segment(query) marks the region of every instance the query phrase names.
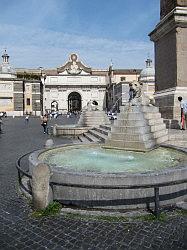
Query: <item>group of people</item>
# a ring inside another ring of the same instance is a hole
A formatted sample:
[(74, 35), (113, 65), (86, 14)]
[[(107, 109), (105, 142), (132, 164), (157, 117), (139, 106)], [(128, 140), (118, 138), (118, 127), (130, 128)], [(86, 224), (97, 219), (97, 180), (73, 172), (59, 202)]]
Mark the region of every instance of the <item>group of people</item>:
[[(183, 130), (187, 129), (187, 101), (185, 100), (180, 96), (178, 98), (179, 103), (180, 101), (181, 115), (180, 113), (181, 119), (181, 130)], [(46, 114), (41, 117), (41, 125), (43, 128), (43, 132), (45, 135), (48, 131), (47, 130), (48, 119), (48, 115)], [(135, 96), (136, 95), (133, 89), (132, 89), (130, 85), (129, 94), (129, 101), (131, 101)], [(26, 115), (25, 118), (25, 124), (28, 124), (29, 122), (29, 115)], [(0, 133), (2, 133), (2, 120), (0, 116)], [(69, 111), (67, 114), (67, 118), (69, 118), (71, 113)]]

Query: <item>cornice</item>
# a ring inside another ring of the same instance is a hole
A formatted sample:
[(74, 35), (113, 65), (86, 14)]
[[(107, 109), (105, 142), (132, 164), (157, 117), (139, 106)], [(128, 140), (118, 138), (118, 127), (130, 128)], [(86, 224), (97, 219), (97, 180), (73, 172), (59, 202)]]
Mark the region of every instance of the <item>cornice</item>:
[(177, 7), (174, 9), (169, 13), (159, 22), (154, 30), (149, 34), (151, 41), (156, 41), (168, 33), (172, 30), (177, 28), (178, 27), (182, 27), (187, 28), (187, 7)]

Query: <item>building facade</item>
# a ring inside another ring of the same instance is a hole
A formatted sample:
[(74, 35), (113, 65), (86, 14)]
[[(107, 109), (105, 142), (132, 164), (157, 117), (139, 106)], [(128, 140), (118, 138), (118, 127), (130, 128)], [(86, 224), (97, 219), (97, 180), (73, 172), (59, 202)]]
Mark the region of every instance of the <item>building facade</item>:
[(78, 58), (77, 54), (71, 54), (68, 61), (63, 65), (58, 68), (45, 71), (44, 88), (44, 110), (48, 112), (58, 110), (63, 112), (72, 111), (79, 111), (87, 105), (90, 100), (97, 102), (99, 110), (106, 110), (106, 86), (107, 70), (96, 70), (84, 65)]
[(107, 110), (110, 111), (119, 111), (119, 106), (123, 105), (129, 101), (129, 84), (133, 82), (134, 81), (138, 81), (140, 75), (141, 69), (113, 69), (111, 65), (109, 68), (108, 75), (107, 94)]
[[(145, 79), (145, 69), (141, 76), (141, 69), (113, 69), (111, 65), (107, 70), (94, 69), (84, 64), (79, 60), (78, 55), (74, 53), (70, 55), (68, 61), (59, 67), (51, 69), (45, 69), (41, 68), (35, 69), (30, 69), (20, 68), (14, 69), (10, 66), (7, 53), (3, 53), (3, 62), (0, 68), (0, 111), (6, 111), (8, 115), (20, 116), (25, 114), (38, 115), (55, 111), (59, 111), (63, 113), (76, 111), (80, 111), (87, 106), (88, 102), (93, 101), (98, 104), (98, 109), (107, 111), (114, 109), (119, 111), (119, 107), (127, 102), (129, 98), (129, 83), (139, 80), (140, 76), (143, 82)], [(146, 76), (146, 80), (152, 83), (150, 77)]]
[(0, 67), (0, 112), (2, 111), (7, 112), (7, 115), (16, 116), (21, 116), (27, 114), (40, 115), (42, 110), (43, 105), (42, 92), (42, 85), (40, 80), (40, 76), (36, 74), (32, 76), (25, 72), (19, 73), (10, 65), (9, 60), (9, 56), (5, 50), (2, 56), (3, 61)]

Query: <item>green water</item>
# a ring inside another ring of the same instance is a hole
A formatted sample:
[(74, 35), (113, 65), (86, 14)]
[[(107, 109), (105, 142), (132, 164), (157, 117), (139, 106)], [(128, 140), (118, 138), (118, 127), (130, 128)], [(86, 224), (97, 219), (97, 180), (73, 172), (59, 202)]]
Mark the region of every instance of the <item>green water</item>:
[(135, 173), (152, 171), (159, 170), (170, 167), (174, 167), (187, 161), (187, 155), (184, 153), (176, 150), (165, 148), (159, 148), (146, 153), (118, 150), (104, 149), (99, 146), (75, 146), (71, 147), (66, 147), (58, 149), (54, 149), (44, 153), (38, 158), (50, 165), (65, 169), (69, 169), (77, 171), (84, 171), (106, 173), (117, 173), (124, 172)]

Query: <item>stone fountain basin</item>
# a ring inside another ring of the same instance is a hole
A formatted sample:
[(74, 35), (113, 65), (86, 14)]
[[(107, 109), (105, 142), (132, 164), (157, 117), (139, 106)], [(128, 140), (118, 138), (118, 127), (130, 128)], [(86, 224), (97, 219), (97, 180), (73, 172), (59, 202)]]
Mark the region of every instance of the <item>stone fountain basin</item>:
[[(166, 168), (162, 170), (158, 170), (145, 172), (132, 173), (126, 172), (116, 172), (109, 173), (105, 172), (83, 171), (85, 170), (77, 171), (71, 168), (61, 168), (51, 165), (50, 167), (52, 175), (51, 176), (51, 182), (66, 184), (78, 185), (78, 187), (73, 187), (58, 185), (53, 185), (53, 195), (54, 199), (59, 201), (66, 205), (73, 205), (81, 207), (114, 209), (146, 208), (148, 200), (151, 207), (153, 204), (154, 188), (132, 189), (114, 189), (117, 187), (127, 185), (131, 186), (138, 185), (142, 185), (161, 184), (167, 182), (187, 179), (187, 162), (184, 161), (173, 168)], [(187, 198), (187, 183), (167, 186), (159, 188), (160, 196), (160, 205), (172, 205)], [(42, 159), (43, 154), (54, 152), (54, 150), (64, 149), (72, 150), (76, 147), (84, 148), (93, 147), (93, 144), (88, 145), (79, 145), (63, 145), (51, 149), (36, 151), (29, 156), (29, 170), (32, 175), (32, 169), (36, 167), (38, 163), (43, 162)], [(100, 186), (107, 186), (108, 189), (88, 187), (89, 185)], [(172, 147), (174, 150), (178, 150), (179, 153), (184, 152), (186, 157), (186, 151)]]

